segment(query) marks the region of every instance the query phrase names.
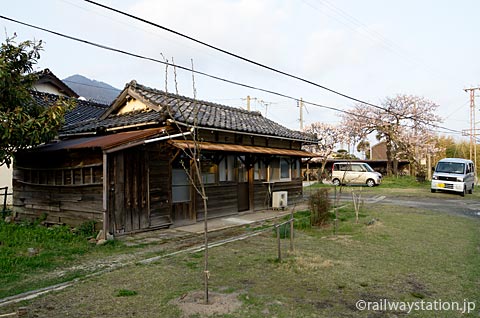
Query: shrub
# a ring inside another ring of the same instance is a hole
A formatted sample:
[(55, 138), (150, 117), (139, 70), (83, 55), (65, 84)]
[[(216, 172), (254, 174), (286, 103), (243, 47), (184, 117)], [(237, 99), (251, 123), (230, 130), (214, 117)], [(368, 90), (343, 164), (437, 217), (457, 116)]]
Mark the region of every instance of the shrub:
[[(290, 223), (286, 223), (279, 226), (279, 231), (280, 237), (281, 239), (290, 238)], [(274, 226), (273, 230), (275, 238), (276, 236), (276, 228)]]
[(93, 220), (89, 220), (79, 225), (76, 230), (77, 230), (77, 233), (82, 236), (87, 238), (90, 237), (95, 237), (97, 233), (96, 228), (97, 221)]
[(330, 217), (331, 200), (328, 195), (329, 190), (326, 188), (321, 188), (311, 194), (309, 199), (309, 203), (311, 214), (311, 222), (312, 226), (319, 226), (323, 225), (327, 223)]

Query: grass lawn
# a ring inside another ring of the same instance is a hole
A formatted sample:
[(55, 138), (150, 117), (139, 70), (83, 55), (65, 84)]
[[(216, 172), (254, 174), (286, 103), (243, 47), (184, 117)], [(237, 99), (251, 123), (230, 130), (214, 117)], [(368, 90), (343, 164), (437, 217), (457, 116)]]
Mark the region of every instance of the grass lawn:
[[(392, 301), (456, 301), (463, 305), (464, 299), (477, 302), (475, 313), (463, 315), (456, 311), (412, 311), (409, 317), (478, 317), (480, 308), (480, 221), (472, 219), (416, 209), (377, 205), (362, 207), (359, 224), (355, 224), (351, 209), (347, 207), (339, 211), (341, 221), (336, 237), (331, 226), (296, 231), (295, 252), (288, 254), (289, 240), (282, 240), (284, 259), (281, 263), (276, 260), (276, 241), (271, 232), (210, 249), (210, 291), (231, 294), (241, 302), (241, 306), (228, 314), (219, 314), (212, 317), (395, 317), (407, 316), (404, 311), (356, 310), (355, 303), (360, 300), (375, 302), (385, 299)], [(155, 263), (146, 265), (134, 265), (84, 280), (72, 287), (20, 304), (28, 307), (31, 317), (182, 317), (182, 311), (170, 302), (191, 292), (203, 290), (203, 257), (200, 252), (164, 258)], [(14, 311), (18, 306), (0, 308), (0, 313)], [(201, 317), (198, 313), (186, 317)]]
[(5, 297), (40, 288), (81, 277), (85, 273), (80, 266), (75, 270), (63, 273), (61, 269), (86, 259), (98, 256), (104, 257), (117, 251), (118, 244), (112, 243), (98, 247), (88, 242), (87, 237), (94, 234), (84, 227), (80, 227), (76, 232), (65, 226), (45, 227), (35, 223), (27, 223), (11, 224), (0, 221), (0, 298)]

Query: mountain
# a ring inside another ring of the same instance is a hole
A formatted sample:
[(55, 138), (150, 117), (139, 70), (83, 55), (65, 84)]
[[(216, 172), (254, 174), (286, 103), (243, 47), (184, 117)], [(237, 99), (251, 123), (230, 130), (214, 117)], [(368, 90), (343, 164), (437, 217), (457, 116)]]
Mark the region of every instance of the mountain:
[(81, 75), (76, 74), (63, 79), (63, 82), (67, 85), (73, 90), (80, 96), (92, 101), (105, 104), (110, 104), (118, 95), (122, 91), (106, 83), (94, 80), (89, 79)]

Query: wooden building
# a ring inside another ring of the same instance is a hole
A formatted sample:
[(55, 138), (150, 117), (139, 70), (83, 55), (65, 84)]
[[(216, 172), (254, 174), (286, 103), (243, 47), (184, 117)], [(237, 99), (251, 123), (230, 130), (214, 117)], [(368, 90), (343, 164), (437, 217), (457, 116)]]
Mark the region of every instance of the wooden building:
[[(72, 98), (78, 98), (79, 96), (69, 87), (56, 76), (48, 68), (43, 70), (36, 73), (38, 77), (32, 88), (32, 94), (35, 94), (37, 97), (42, 95), (44, 93), (48, 93), (44, 95), (46, 96), (54, 94), (54, 95)], [(7, 187), (9, 195), (7, 195), (7, 205), (11, 205), (12, 201), (10, 196), (12, 189), (12, 182), (13, 170), (11, 166), (1, 165), (0, 168), (0, 187)], [(0, 196), (0, 202), (3, 202), (3, 192)]]
[[(272, 204), (272, 195), (278, 191), (284, 191), (286, 199), (290, 204), (302, 196), (301, 158), (313, 155), (301, 150), (304, 143), (315, 142), (314, 137), (288, 129), (264, 117), (260, 113), (192, 99), (143, 86), (132, 80), (102, 115), (68, 125), (61, 133), (59, 140), (18, 154), (14, 165), (14, 207), (19, 216), (37, 217), (45, 212), (49, 222), (77, 225), (88, 220), (95, 220), (102, 224), (105, 231), (115, 235), (196, 222), (204, 218), (203, 201), (197, 190), (199, 176), (205, 186), (209, 218), (269, 208)], [(197, 175), (192, 160), (193, 152), (198, 159), (199, 170)]]

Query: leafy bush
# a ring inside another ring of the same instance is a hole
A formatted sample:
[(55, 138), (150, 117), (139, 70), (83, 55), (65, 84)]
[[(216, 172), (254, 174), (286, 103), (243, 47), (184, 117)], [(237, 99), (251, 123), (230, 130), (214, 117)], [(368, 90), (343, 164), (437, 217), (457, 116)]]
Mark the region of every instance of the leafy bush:
[[(281, 225), (280, 224), (279, 231), (280, 237), (281, 239), (290, 238), (290, 223), (286, 223)], [(274, 236), (276, 236), (276, 229), (274, 226), (273, 230), (274, 232)]]
[(76, 229), (78, 234), (84, 237), (95, 237), (97, 233), (96, 228), (97, 221), (93, 220), (90, 220), (83, 223), (79, 226)]

